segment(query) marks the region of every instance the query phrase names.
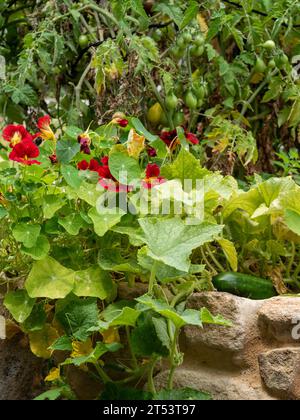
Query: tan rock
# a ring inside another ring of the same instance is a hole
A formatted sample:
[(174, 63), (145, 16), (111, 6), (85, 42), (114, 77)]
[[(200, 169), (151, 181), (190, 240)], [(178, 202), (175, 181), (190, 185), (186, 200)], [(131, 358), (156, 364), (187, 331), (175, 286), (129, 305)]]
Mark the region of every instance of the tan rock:
[(296, 331), (296, 326), (297, 322), (300, 323), (300, 298), (277, 297), (269, 300), (263, 305), (258, 314), (258, 324), (263, 338), (287, 344), (295, 344), (300, 343), (300, 338), (297, 342), (294, 332), (292, 331)]
[(266, 353), (260, 354), (258, 359), (260, 368), (261, 376), (267, 388), (276, 395), (284, 399), (295, 399), (300, 400), (300, 349), (294, 348), (284, 348), (272, 350)]

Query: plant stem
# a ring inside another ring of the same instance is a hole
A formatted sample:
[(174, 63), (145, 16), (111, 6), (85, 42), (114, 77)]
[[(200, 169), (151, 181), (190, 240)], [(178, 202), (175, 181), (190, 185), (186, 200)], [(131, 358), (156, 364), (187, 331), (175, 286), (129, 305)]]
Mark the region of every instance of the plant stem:
[(287, 277), (291, 278), (291, 270), (295, 260), (296, 250), (296, 248), (294, 242), (292, 242), (292, 255), (287, 268)]
[(209, 245), (206, 244), (205, 246), (208, 253), (210, 257), (214, 263), (218, 268), (221, 272), (222, 272), (226, 271), (223, 266), (219, 263), (213, 254), (209, 246)]
[(154, 372), (155, 366), (157, 362), (157, 357), (155, 357), (152, 362), (150, 366), (150, 368), (148, 374), (148, 388), (149, 392), (153, 394), (154, 395), (156, 394), (156, 390), (153, 377), (154, 376)]
[(95, 369), (96, 367), (97, 372), (104, 383), (105, 384), (109, 382), (112, 382), (108, 375), (105, 372), (102, 368), (103, 367), (100, 367), (99, 363), (95, 362), (97, 363), (94, 363)]
[(153, 266), (152, 267), (149, 283), (149, 286), (148, 290), (149, 294), (153, 294), (154, 284), (155, 286), (156, 280), (157, 262), (154, 262)]
[(171, 355), (170, 356), (171, 366), (168, 378), (168, 384), (167, 386), (169, 390), (172, 390), (173, 388), (174, 374), (176, 369), (178, 365), (177, 361), (175, 359), (178, 352), (177, 345), (177, 343), (179, 335), (180, 330), (177, 328), (175, 331), (172, 343)]
[(138, 365), (136, 357), (132, 347), (132, 344), (131, 339), (129, 326), (126, 326), (126, 334), (129, 347), (132, 359), (132, 365), (134, 370), (136, 370), (138, 369)]
[(76, 106), (79, 112), (80, 108), (80, 95), (83, 83), (87, 75), (91, 68), (92, 64), (92, 62), (90, 62), (82, 74), (82, 75), (76, 87), (75, 88), (76, 102)]

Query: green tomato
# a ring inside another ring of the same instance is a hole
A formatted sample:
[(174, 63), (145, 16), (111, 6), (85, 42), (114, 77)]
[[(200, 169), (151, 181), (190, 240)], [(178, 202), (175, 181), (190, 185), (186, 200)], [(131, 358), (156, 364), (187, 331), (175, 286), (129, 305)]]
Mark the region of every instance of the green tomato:
[(184, 36), (180, 36), (180, 38), (179, 36), (176, 42), (177, 46), (181, 49), (185, 47), (186, 43), (184, 38), (182, 37)]
[(79, 42), (79, 46), (82, 48), (86, 48), (89, 44), (89, 39), (87, 35), (80, 35), (78, 42)]
[(198, 84), (193, 86), (193, 90), (198, 100), (203, 100), (205, 96), (205, 89), (203, 85), (200, 85)]
[(200, 35), (200, 34), (196, 36), (194, 40), (195, 45), (199, 47), (204, 45), (205, 41), (202, 35)]
[(197, 98), (192, 91), (189, 91), (186, 95), (185, 100), (185, 104), (186, 102), (187, 107), (193, 110), (197, 108), (198, 103), (198, 99)]
[(269, 61), (268, 66), (269, 69), (274, 69), (276, 67), (276, 63), (274, 59), (273, 59)]
[(173, 121), (176, 127), (183, 125), (185, 121), (184, 114), (181, 110), (180, 112), (176, 112), (173, 118)]
[(192, 36), (190, 32), (186, 32), (183, 34), (183, 38), (186, 44), (188, 44), (192, 42)]
[(263, 48), (268, 49), (266, 50), (271, 50), (275, 49), (276, 45), (274, 41), (273, 40), (269, 40), (267, 41), (263, 44)]
[(190, 52), (192, 56), (197, 57), (201, 57), (203, 55), (204, 51), (204, 47), (203, 45), (198, 47), (198, 46), (195, 45), (191, 47)]
[(177, 108), (178, 104), (178, 100), (177, 96), (173, 93), (168, 95), (167, 94), (166, 100), (165, 100), (167, 108), (171, 110), (175, 110)]
[(256, 63), (254, 67), (254, 71), (257, 73), (263, 73), (265, 72), (267, 67), (263, 59), (259, 57), (258, 57), (256, 61)]
[(184, 53), (184, 52), (181, 48), (176, 45), (177, 46), (172, 47), (171, 52), (174, 57), (178, 59), (182, 58)]
[(280, 61), (282, 65), (285, 65), (289, 63), (289, 59), (287, 55), (286, 54), (282, 54), (280, 58)]

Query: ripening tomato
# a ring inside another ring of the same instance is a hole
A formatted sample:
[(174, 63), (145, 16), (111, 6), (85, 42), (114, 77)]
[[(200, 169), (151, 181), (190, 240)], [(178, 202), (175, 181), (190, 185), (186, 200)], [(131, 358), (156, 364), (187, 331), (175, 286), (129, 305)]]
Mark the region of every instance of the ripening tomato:
[(149, 108), (147, 115), (147, 118), (150, 123), (154, 125), (158, 125), (161, 121), (163, 113), (163, 110), (160, 104), (158, 102), (153, 105), (153, 106)]

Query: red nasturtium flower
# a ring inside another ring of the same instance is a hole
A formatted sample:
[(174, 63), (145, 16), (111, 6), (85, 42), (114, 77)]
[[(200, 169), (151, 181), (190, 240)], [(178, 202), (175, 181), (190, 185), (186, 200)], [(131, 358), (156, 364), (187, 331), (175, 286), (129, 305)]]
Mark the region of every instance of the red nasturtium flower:
[(90, 155), (91, 153), (90, 146), (91, 144), (91, 140), (87, 132), (78, 136), (78, 143), (79, 143), (81, 147), (81, 151), (82, 153)]
[[(160, 137), (167, 146), (168, 148), (172, 149), (176, 147), (180, 142), (177, 135), (177, 131), (176, 130), (172, 130), (170, 131), (162, 131)], [(185, 131), (185, 135), (187, 140), (188, 141), (192, 144), (195, 145), (199, 144), (199, 139), (192, 133)]]
[(40, 132), (38, 135), (40, 137), (44, 140), (52, 140), (56, 141), (55, 135), (50, 126), (51, 122), (51, 120), (50, 116), (46, 115), (38, 119), (37, 127), (39, 128)]
[(120, 127), (125, 128), (126, 128), (129, 123), (130, 122), (126, 119), (117, 118), (115, 121), (117, 125), (118, 124)]
[(100, 178), (99, 182), (101, 186), (107, 190), (115, 192), (128, 192), (130, 189), (130, 187), (121, 184), (115, 179), (111, 173), (108, 164), (109, 158), (110, 157), (106, 156), (101, 159), (101, 165), (97, 160), (93, 159), (88, 163), (85, 159), (77, 164), (79, 170), (89, 170), (98, 173)]
[(142, 182), (143, 187), (149, 189), (150, 189), (167, 181), (162, 177), (160, 175), (160, 169), (158, 165), (154, 164), (148, 164), (146, 168), (145, 175), (146, 175), (143, 181)]
[(38, 157), (40, 152), (39, 153), (39, 148), (30, 140), (25, 140), (15, 145), (13, 149), (9, 155), (9, 159), (13, 161), (14, 161), (27, 165), (41, 164), (42, 163), (34, 159)]
[(2, 135), (4, 139), (10, 143), (10, 147), (12, 148), (19, 143), (25, 140), (29, 140), (28, 141), (32, 140), (32, 138), (31, 134), (27, 131), (25, 127), (21, 125), (7, 125), (3, 130)]
[(150, 146), (148, 146), (147, 151), (148, 156), (151, 157), (155, 157), (157, 156), (157, 152), (156, 149)]

